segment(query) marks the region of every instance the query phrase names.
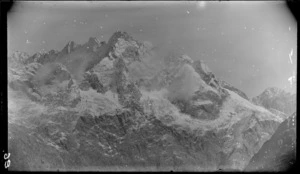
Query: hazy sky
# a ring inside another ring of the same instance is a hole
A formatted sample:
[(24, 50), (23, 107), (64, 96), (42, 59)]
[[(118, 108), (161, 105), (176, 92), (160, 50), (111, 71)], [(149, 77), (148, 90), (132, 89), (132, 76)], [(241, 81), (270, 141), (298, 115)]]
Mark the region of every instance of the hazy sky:
[(296, 92), (295, 82), (291, 85), (288, 79), (296, 73), (297, 42), (296, 38), (297, 24), (283, 2), (217, 2), (137, 2), (71, 2), (22, 2), (15, 7), (12, 12), (8, 14), (8, 53), (10, 54), (14, 51), (25, 51), (31, 55), (42, 50), (46, 51), (63, 49), (67, 42), (72, 40), (79, 44), (87, 42), (89, 37), (95, 37), (105, 41), (117, 30), (126, 31), (136, 39), (142, 41), (149, 41), (160, 50), (176, 49), (188, 55), (194, 60), (203, 59), (216, 76), (230, 83), (243, 91), (250, 97), (258, 95), (267, 87), (278, 87), (290, 92)]

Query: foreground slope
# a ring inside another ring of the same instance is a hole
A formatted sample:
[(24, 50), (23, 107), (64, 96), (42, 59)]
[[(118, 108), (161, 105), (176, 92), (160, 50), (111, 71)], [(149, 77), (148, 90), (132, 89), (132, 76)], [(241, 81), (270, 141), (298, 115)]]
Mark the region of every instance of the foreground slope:
[(283, 171), (288, 170), (291, 166), (295, 164), (296, 160), (296, 120), (297, 118), (295, 113), (290, 116), (283, 122), (279, 126), (275, 132), (270, 139), (266, 142), (264, 144), (258, 152), (254, 155), (245, 169), (245, 171)]

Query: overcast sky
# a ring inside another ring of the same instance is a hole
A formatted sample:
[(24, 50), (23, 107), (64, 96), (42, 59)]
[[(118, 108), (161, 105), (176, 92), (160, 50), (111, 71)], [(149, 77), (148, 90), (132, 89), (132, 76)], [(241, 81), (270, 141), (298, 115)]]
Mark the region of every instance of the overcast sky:
[(68, 42), (72, 40), (79, 44), (87, 42), (89, 37), (96, 37), (106, 42), (116, 30), (126, 31), (136, 39), (142, 41), (149, 41), (160, 50), (171, 48), (186, 54), (195, 60), (203, 59), (216, 76), (230, 83), (243, 91), (250, 97), (258, 95), (267, 87), (278, 87), (290, 92), (295, 92), (295, 82), (291, 85), (288, 79), (296, 73), (297, 49), (296, 38), (297, 24), (283, 2), (194, 2), (124, 2), (71, 2), (21, 2), (8, 15), (8, 51), (9, 55), (14, 51), (25, 51), (31, 55), (40, 51), (61, 50)]

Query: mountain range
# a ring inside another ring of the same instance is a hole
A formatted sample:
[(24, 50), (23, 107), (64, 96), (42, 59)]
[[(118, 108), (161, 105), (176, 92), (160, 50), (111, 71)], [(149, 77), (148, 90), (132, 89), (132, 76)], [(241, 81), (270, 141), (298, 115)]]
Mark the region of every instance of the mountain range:
[(257, 97), (249, 99), (246, 94), (232, 85), (216, 77), (203, 60), (193, 59), (186, 55), (170, 55), (157, 60), (151, 43), (138, 41), (125, 32), (117, 31), (110, 38), (107, 43), (91, 37), (86, 44), (78, 45), (71, 41), (60, 51), (50, 51), (46, 53), (38, 53), (31, 56), (22, 52), (16, 52), (8, 58), (8, 150), (11, 154), (11, 170), (42, 171), (40, 170), (61, 171), (170, 171), (195, 171), (244, 170), (261, 148), (283, 124), (289, 114), (296, 111), (296, 103), (292, 96), (287, 95), (283, 92), (271, 89), (267, 90)]

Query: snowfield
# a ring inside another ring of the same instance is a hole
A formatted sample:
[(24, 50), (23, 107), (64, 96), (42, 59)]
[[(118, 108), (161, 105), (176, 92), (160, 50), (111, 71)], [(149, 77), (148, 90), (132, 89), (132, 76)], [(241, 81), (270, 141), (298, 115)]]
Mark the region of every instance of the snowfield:
[[(230, 93), (230, 97), (228, 97), (221, 108), (219, 117), (214, 120), (201, 120), (193, 118), (189, 115), (180, 112), (180, 110), (175, 106), (166, 98), (168, 91), (164, 89), (160, 91), (150, 91), (152, 92), (145, 91), (141, 91), (144, 96), (140, 99), (144, 103), (149, 103), (144, 105), (145, 109), (148, 113), (154, 112), (156, 117), (160, 118), (166, 116), (173, 116), (173, 121), (166, 124), (176, 124), (185, 127), (189, 128), (191, 130), (195, 130), (200, 129), (203, 131), (207, 131), (216, 129), (219, 130), (229, 128), (236, 123), (243, 119), (252, 115), (254, 111), (260, 114), (256, 114), (259, 120), (275, 120), (282, 123), (283, 119), (282, 118), (259, 106), (257, 106), (246, 100), (230, 90), (226, 90)], [(201, 104), (207, 103), (209, 102), (205, 101)]]
[(76, 111), (80, 112), (78, 113), (87, 112), (94, 116), (98, 116), (107, 113), (113, 112), (117, 109), (121, 109), (122, 107), (119, 103), (117, 94), (112, 93), (111, 91), (107, 91), (106, 93), (102, 94), (90, 88), (88, 91), (84, 91), (80, 90), (81, 101), (76, 107)]

